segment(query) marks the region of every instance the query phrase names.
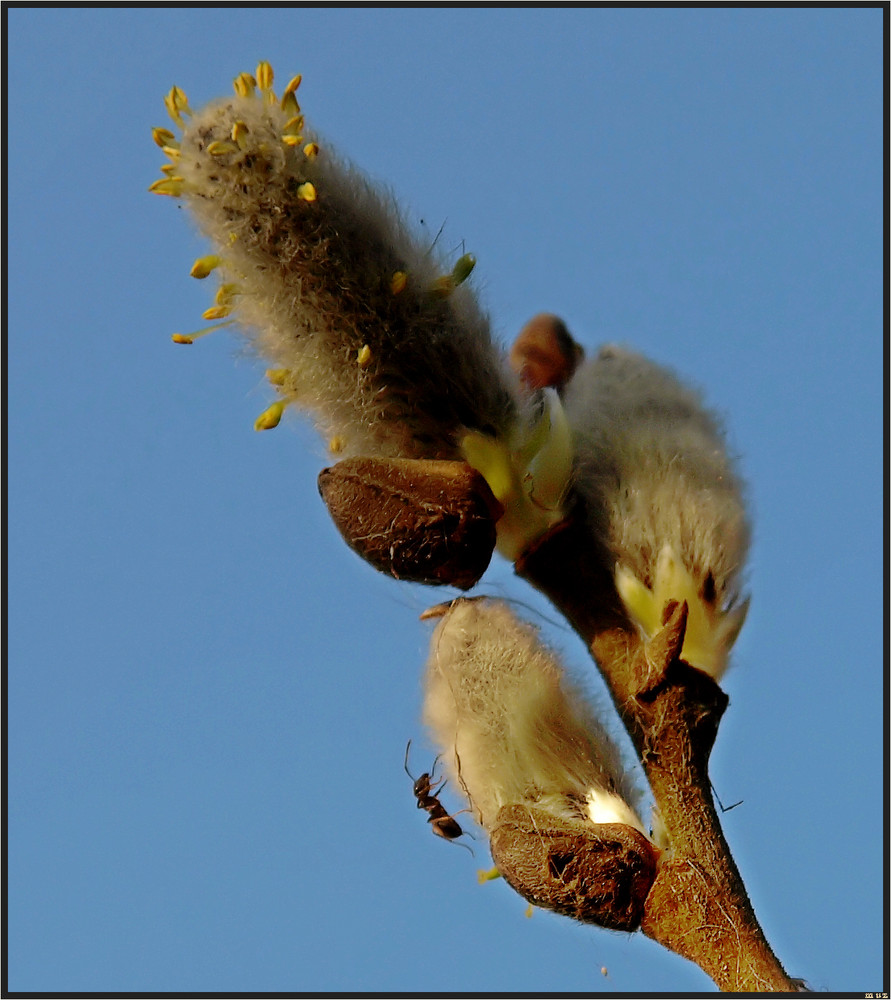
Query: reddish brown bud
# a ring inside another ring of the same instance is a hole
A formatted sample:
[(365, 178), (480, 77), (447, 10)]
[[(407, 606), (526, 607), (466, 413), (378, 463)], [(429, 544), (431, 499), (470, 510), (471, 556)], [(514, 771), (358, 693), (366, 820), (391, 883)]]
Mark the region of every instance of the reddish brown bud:
[(562, 320), (552, 314), (541, 314), (534, 317), (524, 326), (511, 349), (509, 358), (511, 366), (529, 390), (553, 387), (561, 391), (574, 373), (584, 355), (583, 348), (575, 342)]
[(600, 824), (564, 819), (539, 809), (514, 805), (501, 808), (490, 836), (492, 857), (503, 877), (517, 892), (534, 905), (586, 922), (617, 930), (632, 931), (639, 927), (643, 914), (644, 902), (657, 872), (657, 849), (640, 831), (623, 824)]
[(429, 584), (447, 584), (469, 590), (487, 569), (496, 541), (496, 522), (503, 512), (482, 476), (464, 462), (401, 459), (351, 458), (321, 472), (318, 486), (333, 520), (347, 544), (374, 567), (394, 577)]

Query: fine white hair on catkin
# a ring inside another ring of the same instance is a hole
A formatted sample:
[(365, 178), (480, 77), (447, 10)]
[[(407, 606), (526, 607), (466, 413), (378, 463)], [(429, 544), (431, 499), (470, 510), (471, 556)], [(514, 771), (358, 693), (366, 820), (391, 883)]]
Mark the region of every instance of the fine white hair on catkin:
[(626, 823), (646, 833), (633, 805), (639, 796), (621, 766), (620, 755), (580, 691), (569, 682), (555, 654), (543, 645), (534, 627), (517, 619), (505, 602), (483, 598), (456, 600), (451, 604), (433, 634), (425, 681), (424, 717), (456, 787), (463, 789), (480, 824), (491, 833), (502, 806), (526, 805), (566, 818), (587, 820), (594, 823)]
[(705, 408), (699, 394), (680, 383), (673, 373), (637, 353), (611, 345), (578, 369), (566, 392), (565, 407), (575, 445), (575, 486), (585, 504), (589, 524), (613, 558), (617, 587), (629, 614), (648, 636), (660, 627), (664, 606), (669, 600), (688, 601), (689, 613), (683, 658), (718, 677), (726, 666), (727, 655), (743, 623), (748, 604), (740, 589), (751, 534), (741, 480), (729, 455), (719, 420)]
[(497, 436), (512, 424), (516, 406), (515, 385), (500, 348), (491, 337), (488, 319), (463, 279), (449, 279), (450, 266), (408, 228), (391, 194), (375, 185), (305, 128), (301, 141), (313, 146), (313, 154), (282, 141), (288, 115), (277, 106), (254, 96), (240, 96), (209, 105), (187, 123), (176, 163), (185, 203), (222, 260), (218, 273), (236, 289), (233, 318), (244, 328), (250, 344), (267, 363), (284, 372), (280, 389), (289, 402), (309, 410), (323, 435), (338, 438), (340, 454), (416, 458), (460, 458), (459, 434), (468, 428)]

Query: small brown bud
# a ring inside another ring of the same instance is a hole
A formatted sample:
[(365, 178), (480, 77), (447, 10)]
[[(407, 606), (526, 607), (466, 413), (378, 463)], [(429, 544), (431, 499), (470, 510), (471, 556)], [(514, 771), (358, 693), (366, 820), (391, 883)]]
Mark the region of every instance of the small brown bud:
[(541, 314), (534, 317), (524, 326), (511, 348), (509, 357), (511, 366), (529, 390), (553, 387), (561, 391), (574, 373), (584, 355), (583, 349), (572, 337), (562, 320), (552, 314)]
[(469, 590), (487, 569), (496, 542), (496, 522), (503, 512), (482, 476), (465, 463), (428, 460), (353, 458), (321, 471), (318, 487), (334, 522), (347, 544), (371, 565), (395, 578), (430, 584), (447, 584)]
[(657, 867), (657, 849), (640, 831), (623, 824), (599, 824), (565, 819), (539, 809), (512, 804), (499, 810), (491, 835), (491, 849), (493, 860), (504, 878), (517, 892), (534, 905), (586, 922), (617, 930), (634, 931), (641, 923), (644, 901), (655, 878)]

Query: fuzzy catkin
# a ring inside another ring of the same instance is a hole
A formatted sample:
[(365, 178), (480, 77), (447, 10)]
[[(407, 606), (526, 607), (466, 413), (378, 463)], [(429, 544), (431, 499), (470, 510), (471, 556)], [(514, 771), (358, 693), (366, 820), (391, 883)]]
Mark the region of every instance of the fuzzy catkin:
[[(301, 147), (281, 141), (288, 114), (260, 96), (235, 97), (206, 107), (186, 124), (176, 165), (185, 203), (221, 258), (222, 279), (236, 287), (234, 319), (246, 329), (250, 343), (271, 367), (284, 370), (280, 390), (288, 400), (311, 411), (322, 434), (337, 441), (340, 454), (459, 459), (458, 433), (467, 428), (499, 437), (511, 423), (515, 412), (514, 382), (491, 335), (487, 318), (466, 285), (453, 281), (433, 250), (409, 232), (392, 197), (379, 189), (304, 129), (301, 143), (316, 142), (321, 151), (309, 157)], [(238, 124), (238, 145), (230, 138)]]
[(747, 603), (740, 592), (750, 536), (742, 482), (729, 455), (718, 419), (705, 408), (698, 393), (682, 385), (671, 372), (632, 351), (609, 345), (577, 371), (565, 394), (565, 409), (575, 440), (575, 488), (584, 501), (589, 525), (613, 559), (618, 587), (629, 611), (648, 635), (659, 627), (665, 602), (687, 600), (690, 616), (683, 654), (692, 664), (718, 676), (724, 668), (729, 650), (744, 620)]
[(638, 796), (621, 767), (619, 755), (582, 695), (568, 682), (556, 657), (542, 644), (534, 627), (518, 620), (504, 602), (481, 598), (454, 600), (433, 633), (425, 681), (424, 717), (456, 786), (464, 790), (481, 825), (491, 834), (502, 807), (524, 805), (563, 819), (623, 823), (645, 830), (632, 805)]

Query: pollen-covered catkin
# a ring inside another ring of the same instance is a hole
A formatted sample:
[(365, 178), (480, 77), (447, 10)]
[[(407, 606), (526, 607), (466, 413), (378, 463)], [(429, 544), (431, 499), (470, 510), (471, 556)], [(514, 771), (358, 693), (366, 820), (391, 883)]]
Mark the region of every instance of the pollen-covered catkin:
[(729, 455), (718, 419), (705, 408), (698, 393), (682, 385), (672, 373), (638, 354), (610, 345), (579, 369), (568, 386), (564, 400), (575, 448), (575, 486), (586, 508), (589, 525), (612, 559), (616, 585), (629, 616), (648, 638), (660, 628), (666, 604), (673, 601), (688, 603), (687, 629), (681, 656), (693, 665), (719, 678), (726, 666), (728, 654), (744, 622), (748, 604), (741, 591), (750, 533), (741, 480)]
[(250, 343), (271, 368), (285, 372), (275, 387), (287, 402), (309, 410), (325, 439), (338, 441), (341, 456), (366, 455), (414, 458), (460, 458), (459, 435), (468, 429), (499, 436), (509, 427), (515, 415), (514, 381), (491, 335), (487, 319), (465, 282), (475, 261), (466, 254), (452, 268), (439, 260), (431, 240), (421, 241), (405, 223), (392, 197), (336, 156), (329, 145), (308, 131), (291, 90), (279, 103), (271, 92), (271, 69), (254, 78), (245, 73), (236, 80), (236, 97), (214, 103), (185, 120), (183, 107), (175, 107), (185, 127), (175, 155), (175, 189), (155, 190), (180, 196), (209, 240), (228, 295), (212, 316), (231, 315), (246, 332)]
[(528, 806), (558, 819), (590, 824), (623, 823), (645, 831), (633, 805), (638, 795), (621, 767), (620, 756), (580, 692), (568, 682), (556, 656), (543, 645), (535, 628), (518, 620), (504, 602), (481, 598), (455, 600), (447, 609), (433, 634), (425, 681), (424, 716), (456, 787), (464, 789), (476, 819), (491, 834), (501, 809), (508, 806)]

